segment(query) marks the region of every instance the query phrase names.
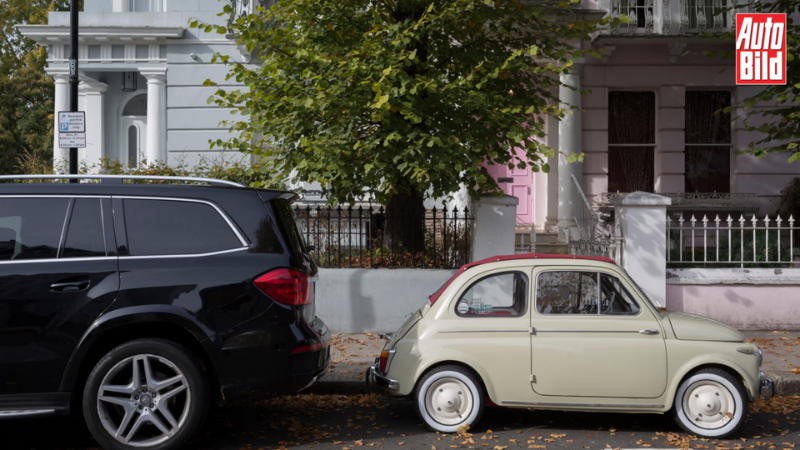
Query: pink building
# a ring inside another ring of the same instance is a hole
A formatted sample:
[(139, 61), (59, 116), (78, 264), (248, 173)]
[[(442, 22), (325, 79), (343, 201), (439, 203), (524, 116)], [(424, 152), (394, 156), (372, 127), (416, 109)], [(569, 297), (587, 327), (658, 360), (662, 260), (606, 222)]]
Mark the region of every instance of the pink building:
[[(592, 41), (583, 43), (584, 48), (603, 49), (604, 58), (576, 61), (570, 74), (562, 76), (562, 82), (592, 92), (584, 97), (562, 87), (559, 98), (582, 109), (560, 122), (548, 117), (547, 143), (562, 155), (550, 159), (550, 174), (492, 168), (506, 193), (521, 198), (516, 220), (522, 230), (532, 223), (538, 231), (551, 231), (573, 223), (573, 175), (592, 206), (603, 210), (617, 193), (640, 191), (668, 194), (673, 199), (670, 213), (685, 211), (765, 215), (774, 213), (779, 201), (779, 193), (793, 177), (800, 176), (800, 164), (787, 164), (788, 155), (775, 154), (765, 158), (736, 154), (760, 136), (756, 133), (745, 131), (740, 109), (731, 114), (715, 114), (716, 110), (729, 106), (756, 93), (758, 88), (735, 85), (734, 59), (704, 56), (705, 51), (733, 51), (734, 43), (730, 41), (710, 44), (703, 32), (721, 33), (732, 30), (735, 23), (731, 12), (715, 15), (725, 3), (720, 0), (583, 0), (581, 13), (590, 14), (604, 11), (613, 15), (626, 14), (634, 18), (632, 22), (596, 35)], [(567, 164), (565, 155), (574, 152), (587, 154), (583, 164)]]

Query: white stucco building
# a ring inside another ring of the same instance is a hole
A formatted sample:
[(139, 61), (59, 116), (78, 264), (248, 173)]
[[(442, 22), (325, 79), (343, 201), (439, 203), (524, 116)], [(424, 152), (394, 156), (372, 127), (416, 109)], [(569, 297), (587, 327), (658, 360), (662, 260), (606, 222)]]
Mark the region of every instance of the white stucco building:
[[(228, 110), (206, 103), (217, 87), (203, 87), (205, 79), (212, 79), (222, 88), (236, 88), (237, 82), (224, 80), (229, 68), (220, 64), (212, 65), (210, 61), (215, 52), (231, 56), (239, 61), (249, 61), (249, 55), (240, 53), (233, 37), (191, 29), (188, 22), (196, 19), (207, 23), (224, 24), (228, 17), (218, 17), (225, 3), (215, 0), (85, 0), (84, 11), (80, 15), (80, 36), (79, 59), (80, 66), (79, 109), (87, 114), (87, 148), (79, 150), (80, 159), (91, 165), (104, 157), (117, 160), (134, 167), (144, 159), (166, 161), (172, 164), (180, 160), (191, 166), (203, 156), (213, 158), (219, 156), (219, 150), (210, 151), (208, 140), (230, 139), (229, 131), (219, 127), (220, 121), (231, 117)], [(21, 33), (49, 49), (47, 73), (53, 77), (56, 86), (55, 111), (65, 111), (69, 108), (68, 63), (69, 51), (69, 12), (50, 12), (48, 25), (18, 25)], [(251, 11), (256, 3), (267, 5), (269, 1), (255, 0), (247, 2), (237, 2), (239, 11)], [(58, 149), (58, 139), (55, 135), (55, 159), (64, 158), (67, 153)]]

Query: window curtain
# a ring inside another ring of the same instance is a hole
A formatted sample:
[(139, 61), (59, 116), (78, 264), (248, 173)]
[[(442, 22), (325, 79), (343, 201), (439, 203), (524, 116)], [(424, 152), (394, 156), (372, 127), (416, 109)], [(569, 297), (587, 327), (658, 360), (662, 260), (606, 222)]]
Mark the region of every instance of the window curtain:
[(654, 192), (654, 146), (617, 146), (613, 144), (655, 144), (655, 94), (651, 92), (610, 92), (608, 113), (609, 125), (609, 191), (632, 192), (637, 191)]
[[(714, 113), (731, 105), (731, 93), (726, 91), (687, 91), (685, 109), (686, 138), (685, 161), (685, 192), (730, 192), (731, 113)], [(694, 146), (690, 144), (723, 144), (718, 146)]]

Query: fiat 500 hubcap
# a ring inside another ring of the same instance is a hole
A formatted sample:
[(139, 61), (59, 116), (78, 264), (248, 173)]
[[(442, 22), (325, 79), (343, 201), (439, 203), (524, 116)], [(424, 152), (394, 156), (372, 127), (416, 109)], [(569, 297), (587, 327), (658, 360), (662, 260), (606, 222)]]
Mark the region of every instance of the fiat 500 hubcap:
[(472, 397), (471, 392), (465, 383), (455, 378), (448, 377), (435, 381), (428, 389), (426, 393), (426, 408), (431, 417), (438, 422), (445, 425), (452, 425), (459, 424), (466, 420), (472, 408)]
[(695, 425), (704, 429), (714, 429), (722, 427), (729, 423), (733, 418), (735, 413), (735, 401), (728, 389), (718, 382), (712, 381), (701, 381), (694, 384), (687, 389), (683, 400), (683, 409), (688, 419)]

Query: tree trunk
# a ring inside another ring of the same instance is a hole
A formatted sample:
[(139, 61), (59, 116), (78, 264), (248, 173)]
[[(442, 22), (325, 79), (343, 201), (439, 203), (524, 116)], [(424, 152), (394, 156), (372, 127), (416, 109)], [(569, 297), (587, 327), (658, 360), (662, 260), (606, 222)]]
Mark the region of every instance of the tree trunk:
[(393, 196), (387, 206), (384, 233), (384, 240), (386, 248), (391, 248), (395, 253), (410, 252), (414, 254), (424, 251), (425, 212), (423, 196), (416, 192), (410, 194), (401, 194)]

